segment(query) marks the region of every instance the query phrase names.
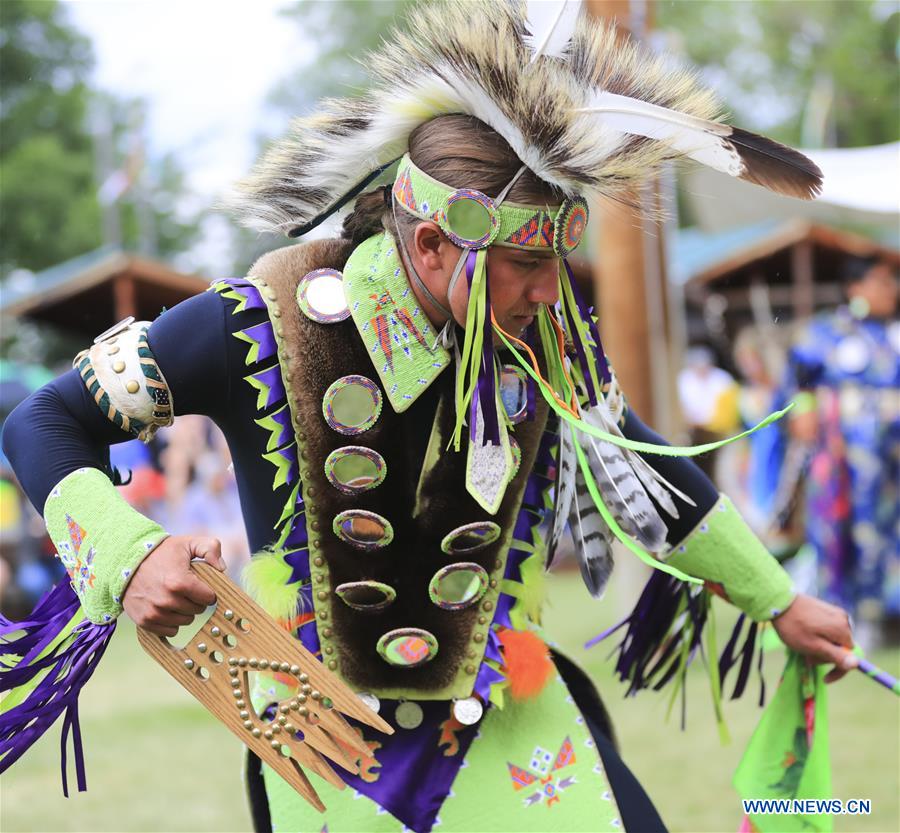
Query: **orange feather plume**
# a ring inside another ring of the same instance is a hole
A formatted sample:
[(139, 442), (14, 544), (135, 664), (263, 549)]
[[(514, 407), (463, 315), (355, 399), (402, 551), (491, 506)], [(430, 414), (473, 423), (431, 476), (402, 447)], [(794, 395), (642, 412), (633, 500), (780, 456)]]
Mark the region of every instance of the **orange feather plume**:
[(501, 643), (504, 662), (503, 670), (509, 682), (508, 692), (513, 699), (518, 700), (533, 698), (540, 694), (555, 672), (555, 667), (550, 657), (548, 647), (536, 634), (530, 631), (519, 631), (508, 629), (498, 629), (498, 635)]

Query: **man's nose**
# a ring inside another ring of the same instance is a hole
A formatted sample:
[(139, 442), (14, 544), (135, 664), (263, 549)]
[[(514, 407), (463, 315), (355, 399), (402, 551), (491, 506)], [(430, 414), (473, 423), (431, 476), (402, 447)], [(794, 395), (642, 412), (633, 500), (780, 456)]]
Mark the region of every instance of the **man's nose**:
[(551, 259), (546, 266), (540, 266), (539, 274), (534, 276), (534, 282), (529, 287), (527, 294), (528, 301), (534, 305), (543, 304), (551, 306), (555, 305), (559, 299), (559, 262)]

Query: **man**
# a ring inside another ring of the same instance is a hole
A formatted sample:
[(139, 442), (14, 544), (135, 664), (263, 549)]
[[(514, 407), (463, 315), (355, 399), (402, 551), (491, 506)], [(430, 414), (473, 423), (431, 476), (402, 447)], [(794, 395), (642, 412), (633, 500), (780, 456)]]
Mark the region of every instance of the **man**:
[(790, 423), (791, 436), (813, 449), (806, 498), (807, 537), (815, 550), (822, 596), (855, 612), (860, 642), (872, 648), (882, 640), (885, 620), (900, 617), (900, 552), (897, 545), (900, 508), (897, 484), (900, 473), (900, 323), (896, 320), (898, 282), (895, 268), (875, 258), (850, 258), (845, 269), (847, 305), (817, 317), (803, 327), (789, 355), (787, 386), (799, 405)]
[[(548, 650), (537, 625), (547, 549), (539, 528), (545, 506), (555, 504), (550, 550), (568, 519), (575, 527), (583, 573), (592, 592), (601, 594), (611, 567), (609, 544), (613, 536), (675, 578), (713, 587), (759, 620), (773, 620), (785, 643), (844, 672), (851, 634), (842, 611), (792, 591), (786, 577), (708, 480), (656, 437), (627, 408), (565, 260), (584, 232), (588, 207), (580, 192), (614, 195), (684, 148), (723, 170), (807, 198), (819, 188), (819, 173), (806, 159), (771, 142), (764, 173), (740, 145), (768, 142), (711, 122), (711, 98), (692, 79), (618, 45), (610, 32), (584, 18), (564, 19), (550, 39), (512, 4), (471, 3), (425, 6), (371, 61), (379, 83), (367, 99), (331, 103), (270, 154), (243, 189), (239, 207), (249, 224), (300, 234), (358, 194), (379, 170), (400, 158), (393, 183), (358, 196), (339, 239), (283, 248), (264, 256), (245, 279), (219, 281), (212, 291), (168, 311), (149, 326), (123, 323), (77, 359), (78, 370), (52, 383), (10, 420), (3, 440), (32, 500), (40, 507), (92, 622), (112, 621), (123, 609), (141, 626), (170, 637), (215, 599), (188, 568), (192, 556), (222, 566), (217, 540), (173, 536), (122, 506), (104, 473), (104, 444), (150, 433), (177, 413), (206, 413), (224, 430), (232, 455), (253, 559), (246, 583), (266, 609), (398, 730), (390, 737), (364, 732), (371, 754), (344, 793), (315, 782), (328, 810), (324, 820), (251, 756), (248, 783), (257, 829), (413, 830), (664, 829), (651, 803), (617, 755), (596, 692), (573, 663)], [(258, 673), (253, 706), (263, 720), (299, 683), (292, 675)]]

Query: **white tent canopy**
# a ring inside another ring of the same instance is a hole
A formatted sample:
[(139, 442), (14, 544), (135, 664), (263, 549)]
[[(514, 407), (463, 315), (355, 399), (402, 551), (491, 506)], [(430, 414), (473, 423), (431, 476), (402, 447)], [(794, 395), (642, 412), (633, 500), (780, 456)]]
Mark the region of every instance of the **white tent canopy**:
[(685, 175), (684, 181), (692, 208), (701, 226), (710, 231), (772, 219), (802, 218), (825, 223), (861, 225), (882, 228), (887, 236), (896, 236), (900, 209), (900, 141), (890, 144), (861, 148), (806, 150), (802, 151), (820, 166), (824, 176), (823, 192), (816, 201), (806, 202), (773, 194), (761, 188), (699, 167), (690, 169)]

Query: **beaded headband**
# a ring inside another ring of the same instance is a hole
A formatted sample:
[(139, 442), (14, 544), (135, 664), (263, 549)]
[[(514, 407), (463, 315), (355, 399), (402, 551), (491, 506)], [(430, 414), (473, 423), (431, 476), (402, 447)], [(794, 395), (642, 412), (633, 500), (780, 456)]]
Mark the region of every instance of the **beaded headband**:
[(401, 160), (392, 191), (396, 202), (409, 213), (421, 219), (434, 221), (455, 244), (467, 249), (481, 249), (493, 245), (515, 248), (554, 251), (561, 257), (567, 256), (579, 243), (587, 224), (588, 210), (586, 201), (582, 197), (566, 198), (560, 207), (526, 205), (497, 200), (477, 190), (468, 188), (453, 188), (438, 181), (417, 167), (406, 153)]

